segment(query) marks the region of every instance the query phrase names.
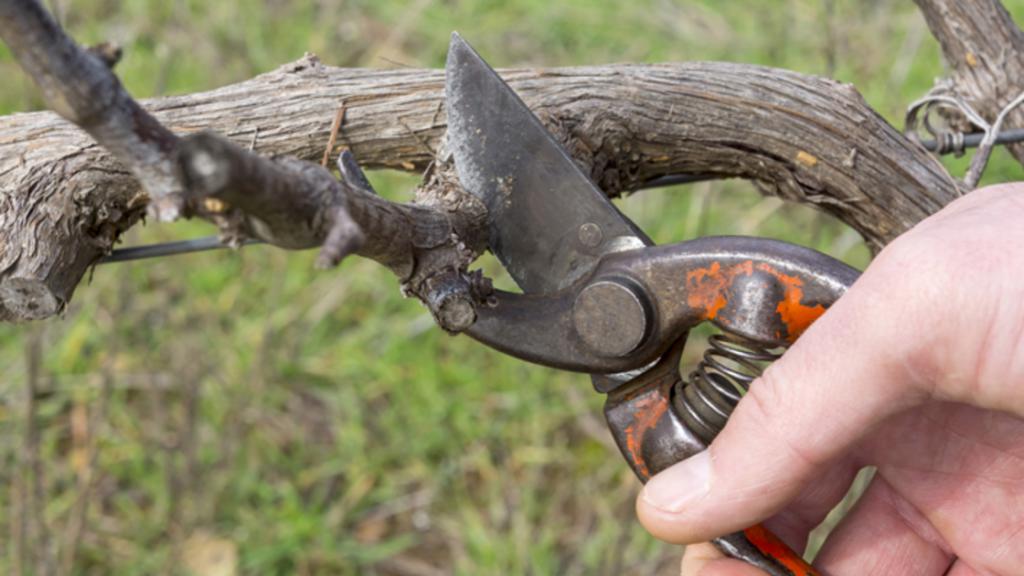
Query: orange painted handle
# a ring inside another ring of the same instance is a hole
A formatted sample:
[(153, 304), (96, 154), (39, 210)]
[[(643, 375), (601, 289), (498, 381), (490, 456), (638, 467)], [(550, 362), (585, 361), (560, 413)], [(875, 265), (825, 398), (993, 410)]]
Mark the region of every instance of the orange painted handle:
[(791, 572), (793, 576), (821, 576), (821, 574), (781, 540), (760, 523), (747, 529), (743, 533), (749, 542), (763, 554), (782, 565)]

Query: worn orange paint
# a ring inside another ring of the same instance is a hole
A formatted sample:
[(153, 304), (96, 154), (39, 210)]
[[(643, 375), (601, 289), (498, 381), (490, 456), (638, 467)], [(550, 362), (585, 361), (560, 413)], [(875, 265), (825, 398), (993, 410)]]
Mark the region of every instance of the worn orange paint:
[(776, 306), (776, 310), (782, 323), (786, 328), (786, 335), (777, 334), (776, 337), (793, 341), (803, 333), (825, 310), (823, 305), (808, 306), (802, 303), (804, 292), (802, 279), (796, 276), (784, 274), (769, 264), (762, 262), (755, 265), (753, 261), (748, 260), (725, 268), (718, 262), (713, 262), (710, 266), (689, 271), (686, 277), (687, 303), (691, 308), (701, 311), (702, 318), (713, 321), (728, 303), (728, 295), (732, 284), (737, 277), (742, 275), (749, 276), (756, 271), (767, 273), (776, 279), (783, 288), (783, 296)]
[(726, 294), (729, 286), (737, 275), (742, 274), (748, 275), (753, 273), (753, 261), (747, 261), (724, 270), (719, 262), (713, 262), (709, 267), (692, 270), (687, 273), (687, 304), (692, 308), (703, 311), (703, 317), (708, 320), (715, 319), (720, 310), (726, 306), (727, 302)]
[(625, 428), (626, 445), (637, 472), (641, 477), (642, 481), (646, 482), (652, 475), (643, 457), (642, 449), (644, 436), (649, 431), (655, 428), (668, 409), (668, 398), (659, 391), (653, 391), (644, 397), (636, 401), (633, 417), (633, 423)]
[(725, 303), (722, 293), (725, 283), (722, 277), (720, 263), (714, 262), (707, 268), (701, 268), (688, 271), (686, 280), (687, 290), (687, 303), (691, 308), (704, 311), (704, 318), (713, 318)]
[(792, 572), (793, 576), (821, 576), (819, 572), (804, 560), (776, 536), (760, 524), (759, 524), (744, 530), (744, 534), (755, 547), (767, 556), (772, 558)]
[(758, 269), (773, 275), (784, 287), (783, 299), (777, 305), (776, 310), (779, 314), (782, 321), (787, 326), (787, 337), (790, 342), (794, 341), (819, 317), (826, 311), (823, 305), (807, 306), (802, 304), (803, 294), (803, 281), (798, 277), (784, 274), (776, 270), (770, 265), (766, 263), (758, 264)]

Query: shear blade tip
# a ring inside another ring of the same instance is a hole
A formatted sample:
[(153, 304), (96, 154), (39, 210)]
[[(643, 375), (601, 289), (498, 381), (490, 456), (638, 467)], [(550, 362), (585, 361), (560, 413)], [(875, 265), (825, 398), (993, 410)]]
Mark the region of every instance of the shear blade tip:
[(457, 31), (452, 31), (450, 39), (449, 50), (449, 56), (455, 51), (463, 48), (467, 46), (467, 43)]
[(447, 63), (449, 66), (454, 62), (460, 62), (464, 61), (468, 58), (483, 61), (472, 47), (457, 31), (453, 31), (452, 33), (447, 56)]

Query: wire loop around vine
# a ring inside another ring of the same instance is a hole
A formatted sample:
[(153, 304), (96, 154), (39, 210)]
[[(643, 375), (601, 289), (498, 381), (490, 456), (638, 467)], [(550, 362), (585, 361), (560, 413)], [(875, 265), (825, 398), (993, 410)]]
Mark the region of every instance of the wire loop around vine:
[(959, 96), (951, 95), (947, 86), (940, 86), (924, 97), (914, 102), (908, 107), (905, 119), (904, 134), (913, 141), (922, 144), (918, 129), (923, 128), (936, 142), (935, 153), (941, 155), (951, 153), (958, 157), (963, 156), (967, 146), (966, 139), (968, 135), (961, 131), (938, 128), (932, 123), (931, 112), (938, 110), (954, 110), (963, 116), (971, 124), (980, 130), (983, 135), (962, 182), (962, 189), (968, 191), (976, 188), (987, 165), (993, 149), (998, 142), (1005, 120), (1013, 110), (1024, 103), (1024, 91), (1002, 109), (992, 124), (988, 123), (978, 112)]

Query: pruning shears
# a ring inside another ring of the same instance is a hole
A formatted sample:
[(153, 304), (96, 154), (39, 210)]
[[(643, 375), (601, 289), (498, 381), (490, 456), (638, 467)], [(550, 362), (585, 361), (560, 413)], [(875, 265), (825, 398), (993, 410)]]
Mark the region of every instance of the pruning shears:
[[(642, 482), (667, 467), (705, 449), (724, 426), (729, 414), (765, 363), (773, 359), (847, 290), (860, 273), (843, 263), (811, 249), (769, 239), (742, 237), (705, 237), (659, 247), (606, 198), (516, 94), (461, 37), (453, 33), (446, 64), (448, 145), (461, 186), (484, 202), (488, 210), (489, 246), (523, 293), (496, 292), (468, 332), (475, 339), (502, 352), (536, 364), (591, 374), (595, 389), (607, 395), (605, 416), (622, 454)], [(761, 525), (715, 539), (718, 549), (776, 576), (817, 575), (816, 570)], [(708, 321), (720, 329), (699, 367), (685, 380), (679, 372), (680, 357), (689, 329)]]
[[(499, 351), (536, 364), (589, 374), (596, 391), (607, 395), (604, 415), (621, 453), (642, 483), (666, 468), (707, 448), (765, 365), (773, 360), (851, 286), (860, 272), (816, 250), (774, 240), (748, 237), (703, 237), (659, 247), (612, 204), (516, 94), (459, 35), (453, 34), (446, 63), (447, 146), (461, 186), (488, 207), (489, 246), (522, 292), (495, 291), (477, 309), (477, 321), (466, 331), (471, 337)], [(777, 576), (813, 576), (819, 573), (762, 525), (714, 539), (713, 543), (726, 554)], [(200, 239), (116, 250), (103, 262), (125, 261), (223, 247), (217, 238)], [(700, 363), (685, 379), (680, 372), (680, 358), (690, 330), (707, 321), (722, 332), (712, 337)], [(345, 178), (364, 179), (350, 152), (344, 152), (338, 166)], [(704, 175), (680, 175), (655, 185), (702, 180)]]

